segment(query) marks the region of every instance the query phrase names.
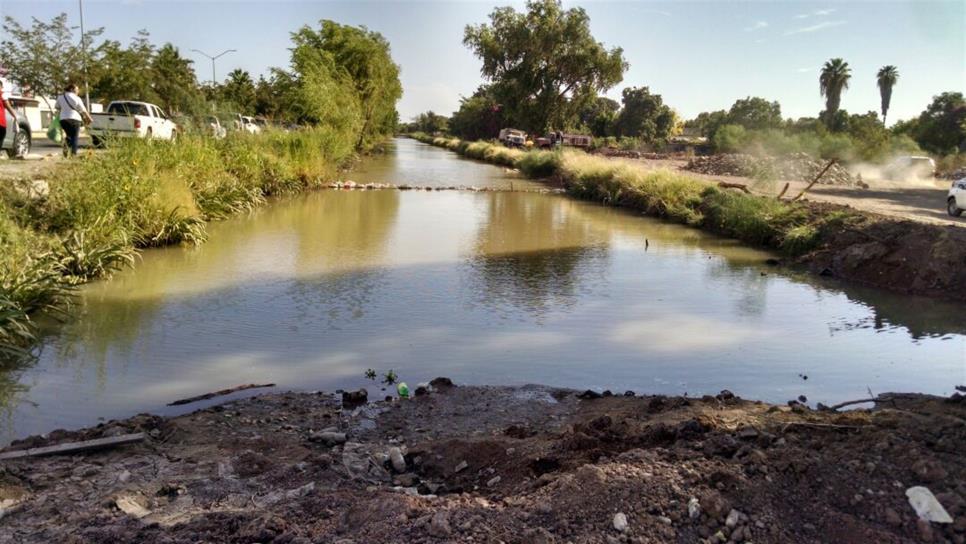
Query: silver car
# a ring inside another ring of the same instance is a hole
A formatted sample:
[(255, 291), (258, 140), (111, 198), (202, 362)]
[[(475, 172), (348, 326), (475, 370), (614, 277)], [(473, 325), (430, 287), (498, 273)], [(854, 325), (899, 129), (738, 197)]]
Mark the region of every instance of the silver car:
[(947, 211), (950, 216), (956, 217), (961, 216), (966, 208), (966, 176), (953, 181), (947, 196)]
[(11, 97), (9, 100), (14, 107), (20, 109), (19, 118), (19, 122), (15, 124), (12, 114), (4, 108), (4, 113), (6, 117), (6, 135), (2, 143), (0, 141), (0, 149), (5, 150), (10, 158), (21, 158), (26, 156), (29, 152), (32, 144), (31, 127), (29, 121), (23, 111), (19, 102), (16, 98)]

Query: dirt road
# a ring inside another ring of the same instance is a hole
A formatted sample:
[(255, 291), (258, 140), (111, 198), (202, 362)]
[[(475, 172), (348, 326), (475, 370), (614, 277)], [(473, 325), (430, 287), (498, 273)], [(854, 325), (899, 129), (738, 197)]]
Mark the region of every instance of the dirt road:
[[(950, 181), (944, 180), (913, 182), (891, 182), (866, 179), (869, 189), (831, 185), (815, 185), (806, 195), (809, 200), (850, 206), (862, 211), (927, 223), (966, 227), (966, 216), (955, 218), (948, 215), (945, 208)], [(687, 160), (615, 159), (620, 160), (633, 160), (653, 168), (666, 168), (714, 181), (719, 180), (745, 184), (758, 194), (774, 197), (788, 180), (779, 180), (764, 186), (747, 177), (700, 174), (686, 170)], [(786, 195), (796, 195), (809, 184), (801, 181), (788, 181), (790, 185)]]

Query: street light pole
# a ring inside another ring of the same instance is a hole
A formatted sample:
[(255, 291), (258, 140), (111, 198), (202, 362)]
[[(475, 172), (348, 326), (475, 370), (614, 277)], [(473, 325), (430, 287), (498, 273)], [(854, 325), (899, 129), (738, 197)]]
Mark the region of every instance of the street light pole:
[(237, 52), (237, 51), (233, 49), (229, 49), (222, 52), (217, 55), (212, 56), (202, 51), (195, 49), (190, 50), (196, 52), (210, 59), (212, 63), (212, 87), (216, 86), (216, 80), (215, 61), (222, 56), (228, 53)]
[(80, 19), (81, 42), (82, 52), (83, 68), (84, 72), (85, 102), (86, 109), (90, 112), (89, 81), (86, 42), (86, 37), (84, 27), (83, 0), (78, 0), (79, 5)]

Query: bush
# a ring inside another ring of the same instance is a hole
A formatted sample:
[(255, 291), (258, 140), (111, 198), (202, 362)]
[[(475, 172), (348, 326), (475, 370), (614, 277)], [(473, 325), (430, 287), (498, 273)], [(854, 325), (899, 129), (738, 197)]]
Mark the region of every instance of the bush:
[(712, 140), (715, 149), (720, 152), (736, 152), (743, 149), (747, 142), (747, 133), (745, 129), (738, 125), (722, 125), (715, 133)]

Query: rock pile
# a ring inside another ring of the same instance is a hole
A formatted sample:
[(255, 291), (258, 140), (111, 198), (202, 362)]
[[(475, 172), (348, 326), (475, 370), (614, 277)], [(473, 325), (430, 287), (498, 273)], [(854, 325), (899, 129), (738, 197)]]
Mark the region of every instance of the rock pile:
[[(826, 166), (827, 161), (814, 158), (805, 153), (794, 153), (780, 157), (761, 157), (745, 154), (722, 154), (693, 158), (686, 167), (687, 170), (712, 175), (722, 175), (752, 177), (764, 172), (778, 179), (788, 180), (811, 181)], [(821, 184), (857, 186), (858, 180), (839, 164), (834, 164), (818, 182)]]

